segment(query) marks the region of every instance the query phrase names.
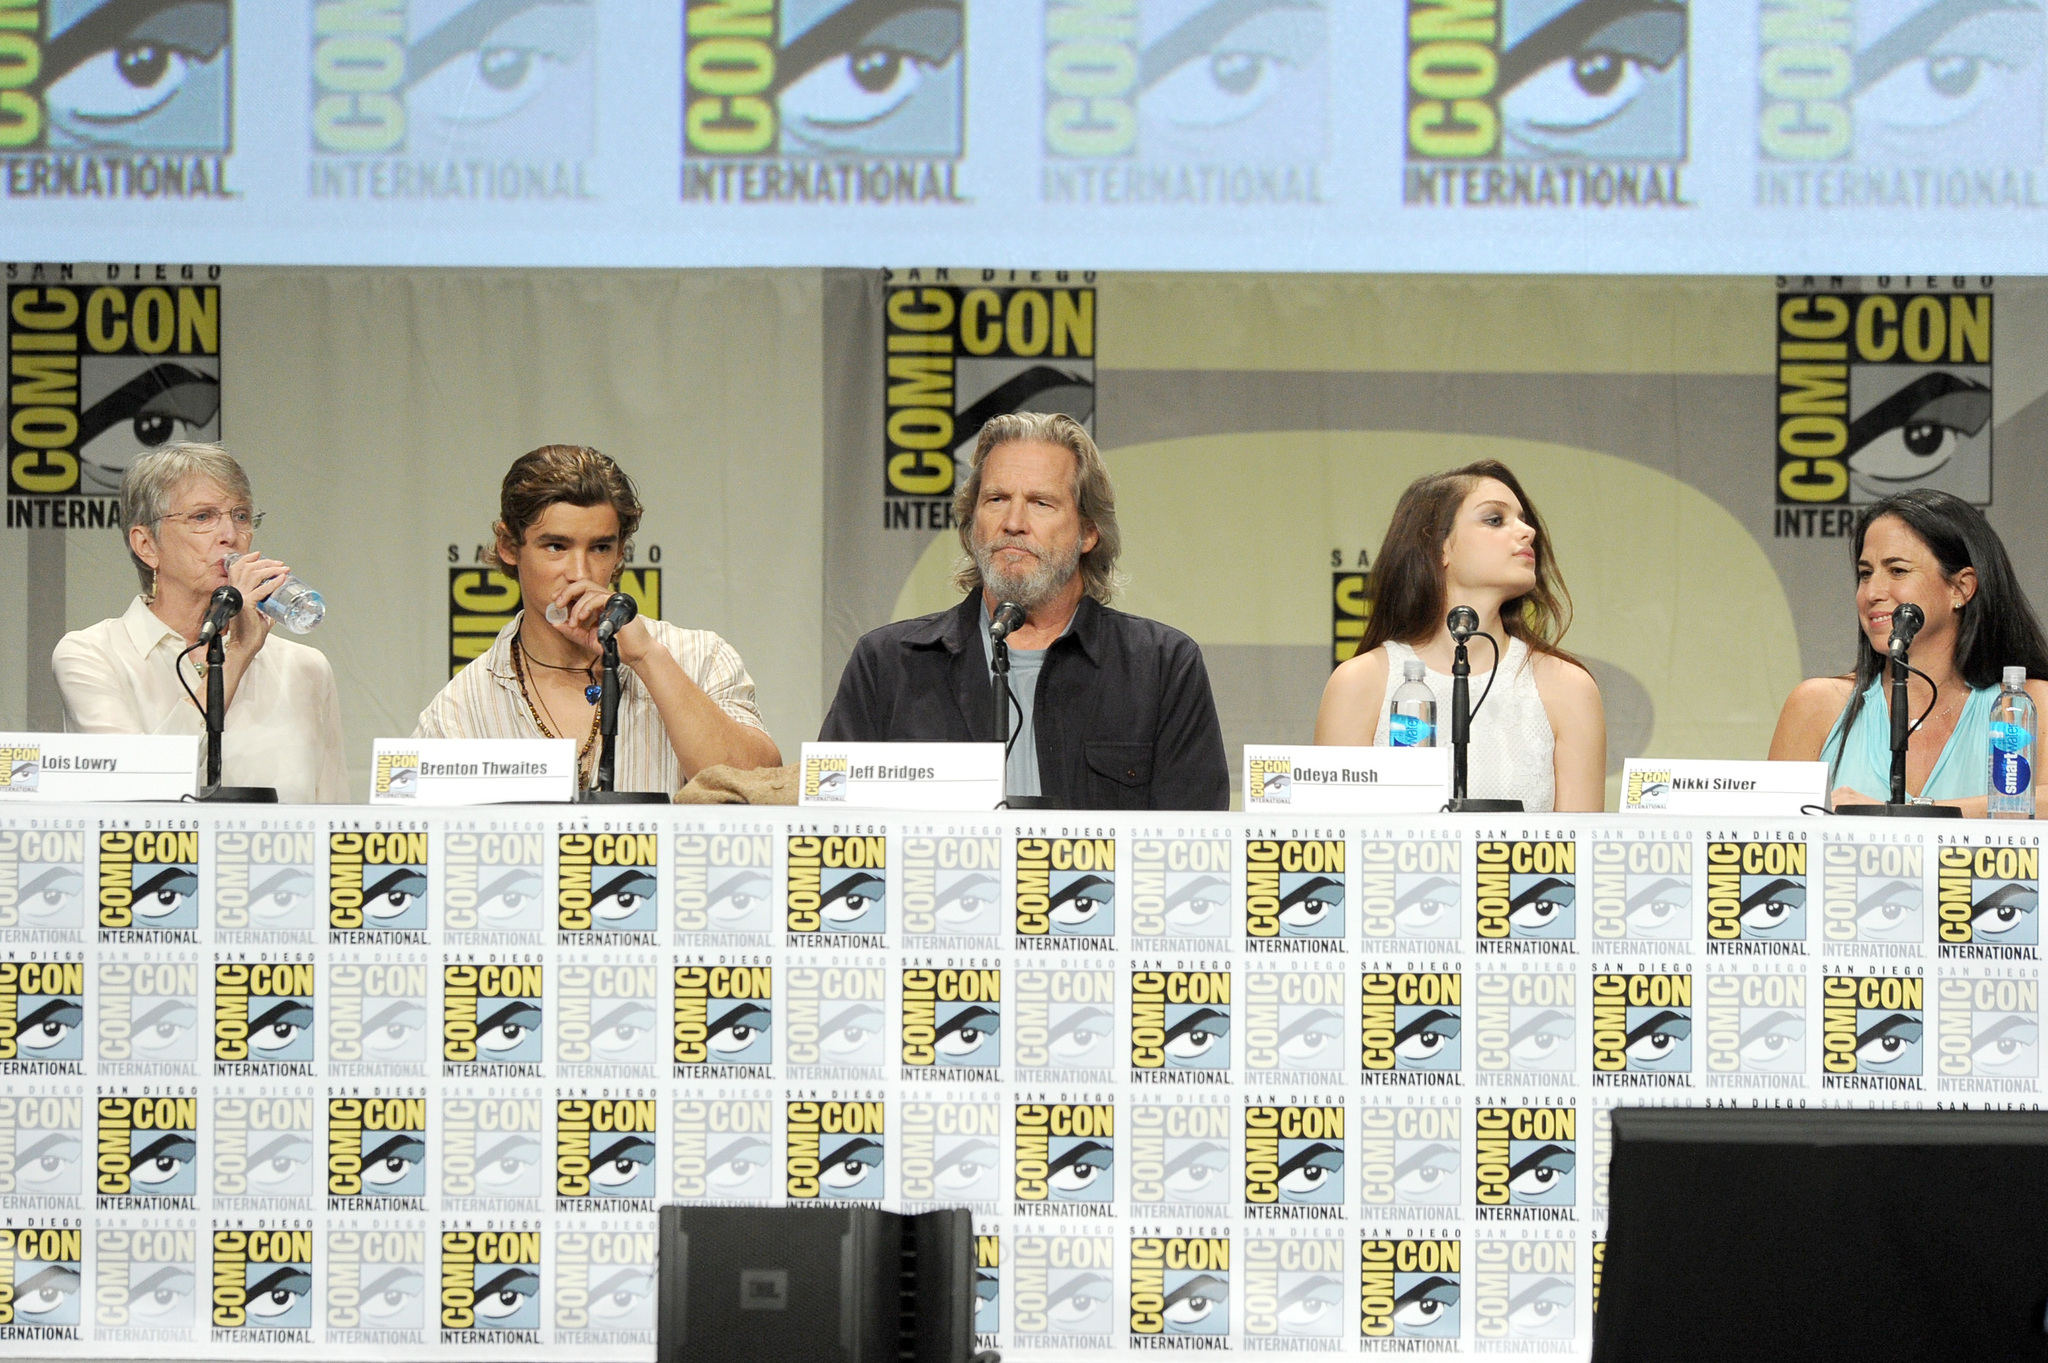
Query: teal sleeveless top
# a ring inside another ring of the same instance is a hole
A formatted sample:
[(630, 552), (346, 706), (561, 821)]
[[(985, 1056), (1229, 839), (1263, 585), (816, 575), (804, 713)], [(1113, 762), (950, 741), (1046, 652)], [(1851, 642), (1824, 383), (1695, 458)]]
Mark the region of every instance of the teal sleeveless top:
[[(1891, 764), (1890, 714), (1885, 701), (1882, 674), (1865, 693), (1864, 704), (1845, 744), (1839, 715), (1821, 751), (1820, 760), (1833, 763), (1839, 749), (1840, 759), (1829, 788), (1845, 786), (1881, 802), (1889, 797)], [(1922, 789), (1908, 796), (1928, 800), (1952, 800), (1987, 795), (1989, 780), (1989, 716), (2000, 687), (1972, 688), (1954, 729)]]

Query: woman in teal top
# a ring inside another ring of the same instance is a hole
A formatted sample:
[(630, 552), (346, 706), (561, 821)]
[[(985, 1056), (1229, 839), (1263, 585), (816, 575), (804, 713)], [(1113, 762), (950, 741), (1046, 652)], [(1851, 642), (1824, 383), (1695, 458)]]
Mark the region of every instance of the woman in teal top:
[(1881, 803), (1889, 796), (1891, 759), (1886, 653), (1894, 608), (1911, 602), (1926, 615), (1909, 653), (1912, 666), (1934, 683), (1909, 674), (1909, 707), (1917, 724), (1908, 739), (1906, 783), (1909, 799), (1960, 806), (1966, 817), (1984, 817), (1989, 776), (1989, 717), (2004, 666), (2025, 666), (2034, 703), (2048, 714), (2048, 641), (2017, 580), (2002, 542), (1978, 509), (1949, 493), (1917, 488), (1886, 497), (1861, 511), (1854, 532), (1858, 619), (1857, 664), (1854, 675), (1811, 679), (1796, 688), (1784, 706), (1770, 749), (1771, 760), (1821, 760), (1830, 763), (1830, 804)]

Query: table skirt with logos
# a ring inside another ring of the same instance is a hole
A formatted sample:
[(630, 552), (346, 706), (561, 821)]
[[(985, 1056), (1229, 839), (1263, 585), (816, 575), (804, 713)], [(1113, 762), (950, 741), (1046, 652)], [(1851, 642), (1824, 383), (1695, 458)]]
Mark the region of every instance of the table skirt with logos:
[(0, 1348), (30, 1356), (429, 1358), (650, 1359), (654, 1345), (655, 1207), (667, 1203), (973, 1208), (984, 1342), (1022, 1360), (1138, 1350), (1582, 1354), (1597, 1301), (1606, 1214), (1607, 1113), (1617, 1104), (2031, 1107), (2039, 1103), (2039, 835), (2032, 823), (1577, 816), (1275, 817), (1227, 814), (912, 814), (804, 809), (41, 806), (0, 809)]

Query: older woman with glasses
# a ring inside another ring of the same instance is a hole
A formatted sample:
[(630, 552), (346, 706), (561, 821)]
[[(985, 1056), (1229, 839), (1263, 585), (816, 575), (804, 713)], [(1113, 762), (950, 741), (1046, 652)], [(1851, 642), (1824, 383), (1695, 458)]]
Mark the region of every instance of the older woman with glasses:
[[(198, 637), (213, 591), (226, 584), (238, 588), (245, 604), (227, 633), (223, 679), (227, 708), (222, 751), (223, 784), (274, 787), (283, 803), (340, 802), (348, 797), (338, 694), (331, 666), (319, 650), (270, 636), (271, 621), (257, 606), (286, 579), (287, 565), (251, 552), (252, 537), (263, 516), (253, 509), (248, 477), (234, 458), (216, 445), (180, 442), (139, 459), (121, 481), (129, 550), (143, 589), (123, 615), (65, 635), (51, 659), (72, 731), (96, 733), (204, 734), (205, 663), (190, 651)], [(227, 567), (228, 554), (246, 555)]]

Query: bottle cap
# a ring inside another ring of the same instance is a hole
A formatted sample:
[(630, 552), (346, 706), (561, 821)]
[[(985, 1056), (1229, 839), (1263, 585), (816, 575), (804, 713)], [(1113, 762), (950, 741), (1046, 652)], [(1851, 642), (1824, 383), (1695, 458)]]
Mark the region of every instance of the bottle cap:
[(2024, 666), (2008, 666), (2003, 669), (2003, 687), (2008, 690), (2015, 689), (2023, 689), (2026, 681), (2026, 671)]
[(1423, 681), (1426, 671), (1426, 667), (1423, 661), (1419, 659), (1408, 659), (1403, 662), (1403, 672), (1404, 680), (1408, 682)]

